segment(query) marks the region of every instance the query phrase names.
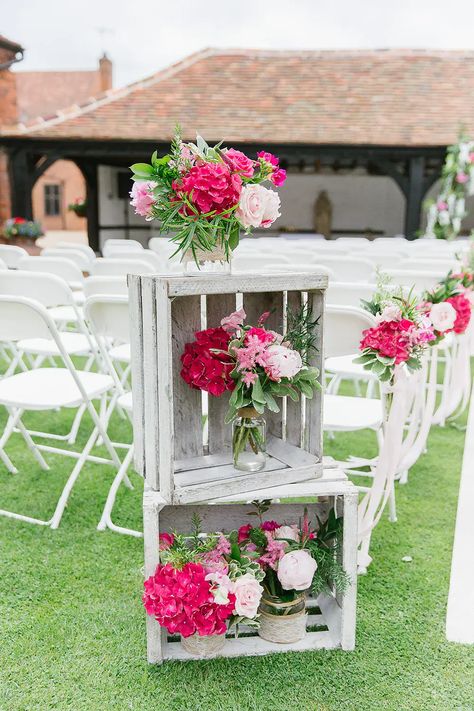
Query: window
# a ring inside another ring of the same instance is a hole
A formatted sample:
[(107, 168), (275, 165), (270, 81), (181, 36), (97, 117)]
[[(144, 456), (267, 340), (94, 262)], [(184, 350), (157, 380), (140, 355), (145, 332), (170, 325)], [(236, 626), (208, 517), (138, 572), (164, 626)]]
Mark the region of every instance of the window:
[(44, 186), (44, 211), (46, 216), (57, 216), (61, 214), (60, 185), (56, 184), (48, 184)]

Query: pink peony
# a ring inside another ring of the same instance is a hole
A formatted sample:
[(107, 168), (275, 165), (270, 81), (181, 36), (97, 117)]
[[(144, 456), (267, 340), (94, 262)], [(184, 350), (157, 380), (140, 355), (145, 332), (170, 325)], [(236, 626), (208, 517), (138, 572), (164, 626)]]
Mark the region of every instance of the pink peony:
[(238, 202), (242, 187), (242, 180), (240, 175), (231, 172), (229, 167), (224, 163), (212, 163), (200, 162), (195, 165), (180, 180), (173, 182), (173, 188), (179, 196), (186, 195), (191, 203), (202, 213), (214, 212), (219, 214), (235, 206)]
[(221, 325), (224, 330), (229, 333), (233, 332), (239, 328), (243, 323), (246, 318), (246, 314), (243, 308), (225, 317), (221, 321)]
[(256, 616), (263, 591), (263, 588), (253, 575), (247, 573), (235, 579), (233, 586), (232, 591), (235, 596), (235, 613), (240, 616), (252, 619)]
[(317, 569), (317, 563), (306, 550), (296, 550), (285, 554), (279, 562), (277, 572), (277, 576), (284, 590), (298, 590), (296, 591), (306, 590), (311, 586), (314, 575)]
[(239, 173), (246, 177), (252, 177), (254, 173), (254, 161), (249, 158), (242, 152), (231, 148), (227, 150), (223, 153), (224, 159), (233, 172)]
[(266, 201), (263, 214), (262, 221), (260, 226), (263, 228), (267, 228), (271, 226), (281, 214), (279, 210), (280, 210), (281, 202), (279, 195), (275, 191), (267, 190)]
[(286, 347), (286, 346), (273, 344), (269, 346), (267, 351), (268, 355), (267, 365), (265, 369), (269, 377), (273, 380), (278, 381), (283, 377), (288, 378), (294, 377), (303, 367), (301, 356), (299, 352)]
[(155, 202), (152, 190), (158, 185), (153, 181), (135, 181), (130, 192), (131, 202), (130, 200), (130, 205), (135, 208), (135, 213), (143, 217), (151, 217), (152, 207)]
[(461, 294), (460, 294), (447, 298), (447, 302), (453, 306), (457, 314), (453, 329), (455, 333), (460, 334), (465, 332), (469, 324), (471, 316), (471, 301)]
[(452, 330), (457, 316), (456, 311), (450, 302), (440, 302), (432, 305), (429, 313), (429, 317), (434, 328), (441, 333)]

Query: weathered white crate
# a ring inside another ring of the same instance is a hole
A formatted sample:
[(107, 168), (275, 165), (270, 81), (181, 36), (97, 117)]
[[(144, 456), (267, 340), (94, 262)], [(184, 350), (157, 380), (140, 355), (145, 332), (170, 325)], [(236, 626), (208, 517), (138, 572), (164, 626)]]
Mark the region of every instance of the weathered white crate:
[(255, 324), (264, 310), (272, 312), (266, 324), (276, 330), (282, 330), (288, 303), (295, 309), (307, 301), (319, 321), (316, 328), (317, 350), (311, 357), (313, 365), (323, 370), (322, 343), (324, 292), (327, 286), (327, 275), (311, 274), (174, 277), (129, 276), (134, 419), (135, 465), (152, 489), (158, 490), (168, 503), (193, 503), (226, 494), (230, 495), (278, 484), (288, 484), (322, 476), (322, 397), (319, 390), (312, 399), (297, 403), (288, 401), (278, 414), (267, 412), (265, 416), (269, 433), (267, 466), (264, 471), (250, 474), (234, 470), (230, 449), (230, 426), (224, 424), (229, 395), (208, 398), (208, 440), (204, 438), (203, 394), (190, 388), (180, 377), (181, 357), (185, 343), (194, 340), (195, 331), (220, 325), (220, 320), (243, 303), (248, 323)]
[[(203, 531), (231, 531), (250, 521), (245, 514), (255, 509), (246, 502), (251, 500), (276, 499), (265, 515), (265, 519), (273, 519), (288, 523), (300, 520), (306, 506), (311, 522), (316, 524), (316, 514), (323, 520), (330, 507), (336, 506), (337, 515), (344, 517), (342, 553), (342, 565), (350, 579), (350, 587), (343, 596), (320, 595), (317, 599), (308, 601), (308, 630), (304, 639), (299, 642), (287, 645), (272, 643), (262, 639), (252, 630), (246, 628), (240, 629), (242, 636), (235, 637), (235, 628), (229, 631), (224, 647), (216, 656), (226, 657), (260, 655), (278, 652), (330, 649), (353, 650), (355, 645), (357, 580), (356, 559), (357, 531), (357, 490), (340, 469), (324, 469), (323, 477), (316, 481), (263, 489), (238, 496), (228, 497), (198, 505), (168, 505), (159, 493), (147, 488), (144, 494), (145, 577), (154, 573), (159, 560), (158, 538), (160, 532), (190, 532), (193, 513), (198, 513), (201, 518)], [(151, 617), (147, 616), (147, 655), (149, 663), (162, 663), (165, 659), (187, 660), (195, 658), (183, 649), (177, 637), (172, 637)], [(283, 499), (299, 499), (298, 503), (284, 503)]]

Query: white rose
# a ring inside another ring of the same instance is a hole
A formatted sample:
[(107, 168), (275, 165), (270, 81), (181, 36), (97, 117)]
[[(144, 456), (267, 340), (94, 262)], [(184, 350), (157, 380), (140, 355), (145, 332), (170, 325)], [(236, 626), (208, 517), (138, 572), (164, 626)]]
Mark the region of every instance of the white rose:
[(239, 204), (236, 210), (235, 214), (245, 228), (253, 227), (258, 228), (262, 222), (267, 202), (266, 189), (262, 186), (258, 184), (250, 184), (243, 187), (240, 196)]
[(257, 613), (263, 591), (263, 588), (253, 575), (248, 573), (235, 579), (232, 590), (236, 598), (234, 610), (237, 615), (253, 620)]
[(293, 350), (282, 345), (274, 344), (268, 347), (267, 352), (269, 356), (267, 364), (268, 369), (271, 373), (273, 379), (279, 379), (283, 377), (290, 378), (294, 377), (303, 367), (301, 356), (298, 351)]
[(277, 218), (281, 215), (280, 211), (281, 201), (279, 195), (275, 191), (264, 188), (266, 191), (266, 199), (262, 221), (260, 226), (264, 228), (270, 227)]
[(286, 526), (288, 525), (280, 527), (274, 531), (274, 537), (277, 539), (282, 539), (293, 540), (299, 542), (300, 538), (299, 533), (296, 526)]
[(434, 328), (441, 333), (452, 329), (456, 320), (457, 313), (451, 303), (447, 302), (433, 304), (430, 311), (429, 317)]
[(284, 590), (307, 590), (311, 585), (314, 574), (317, 569), (317, 563), (306, 550), (297, 550), (286, 554), (280, 560), (278, 565), (277, 576)]

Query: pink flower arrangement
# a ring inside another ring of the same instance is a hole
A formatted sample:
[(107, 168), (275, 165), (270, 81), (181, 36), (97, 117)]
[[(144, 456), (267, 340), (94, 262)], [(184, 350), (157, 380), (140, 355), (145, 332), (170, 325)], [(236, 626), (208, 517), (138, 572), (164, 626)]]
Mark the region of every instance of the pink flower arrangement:
[(280, 215), (280, 199), (277, 193), (262, 184), (267, 182), (280, 187), (286, 179), (286, 171), (279, 167), (279, 159), (270, 153), (260, 152), (256, 161), (234, 148), (211, 147), (198, 135), (196, 144), (183, 142), (177, 131), (172, 142), (171, 153), (159, 159), (154, 152), (150, 164), (138, 163), (132, 166), (134, 185), (131, 192), (131, 203), (137, 214), (148, 219), (160, 219), (162, 231), (171, 231), (175, 233), (171, 239), (176, 243), (178, 253), (191, 250), (196, 259), (196, 251), (212, 251), (216, 248), (223, 250), (227, 258), (238, 243), (240, 230), (244, 229), (248, 233), (255, 228), (269, 228)]
[(233, 390), (236, 385), (230, 374), (234, 368), (234, 362), (228, 351), (230, 336), (223, 328), (213, 328), (195, 333), (196, 341), (185, 344), (185, 350), (181, 357), (182, 366), (181, 375), (185, 382), (193, 388), (208, 392), (217, 397), (221, 395), (227, 390)]

